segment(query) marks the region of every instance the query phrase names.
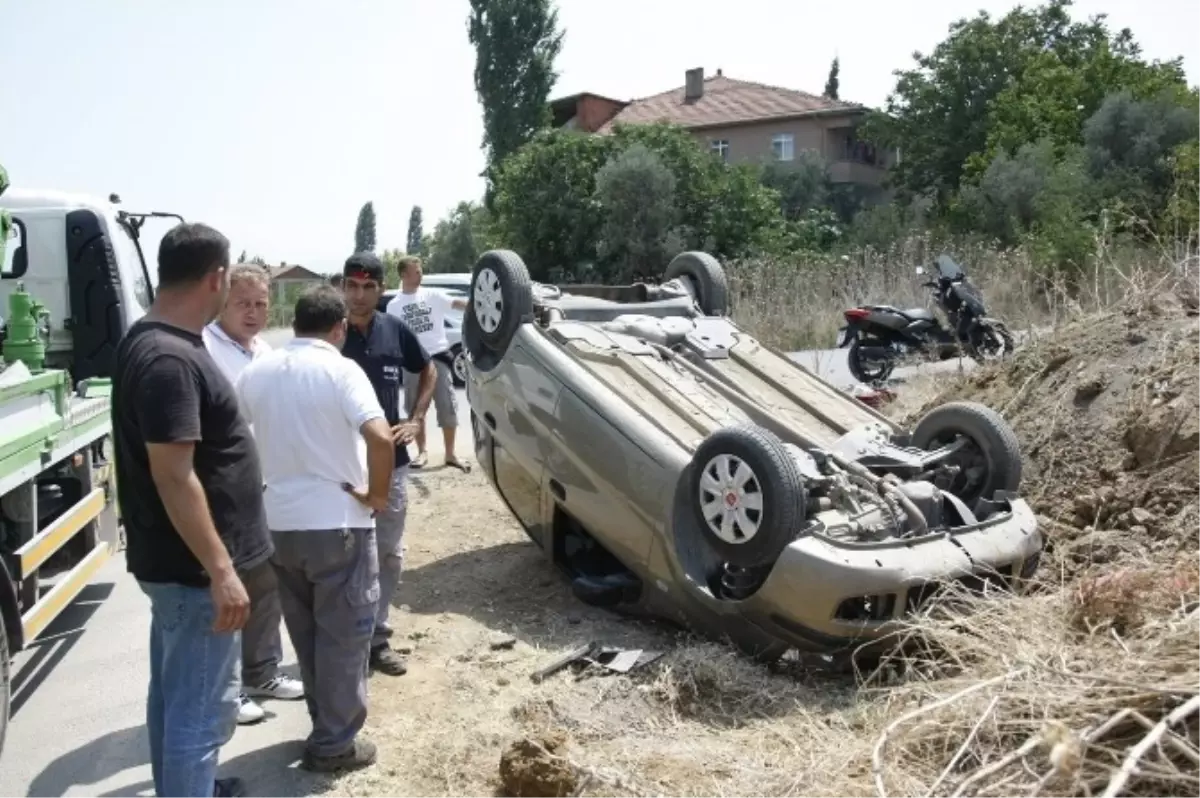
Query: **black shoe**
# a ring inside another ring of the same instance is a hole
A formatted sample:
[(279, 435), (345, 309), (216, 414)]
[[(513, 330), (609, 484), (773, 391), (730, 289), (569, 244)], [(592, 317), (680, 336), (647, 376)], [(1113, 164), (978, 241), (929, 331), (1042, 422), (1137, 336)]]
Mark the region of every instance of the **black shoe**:
[(359, 770), (375, 764), (377, 751), (376, 746), (368, 740), (362, 739), (356, 739), (351, 749), (343, 754), (331, 756), (318, 756), (306, 750), (302, 756), (301, 767), (311, 772), (330, 773)]
[(371, 668), (387, 675), (396, 676), (404, 675), (407, 671), (405, 658), (385, 644), (371, 650), (369, 662)]
[(247, 795), (244, 782), (241, 778), (232, 777), (230, 778), (216, 779), (214, 785), (214, 790), (213, 794), (215, 798), (223, 798)]

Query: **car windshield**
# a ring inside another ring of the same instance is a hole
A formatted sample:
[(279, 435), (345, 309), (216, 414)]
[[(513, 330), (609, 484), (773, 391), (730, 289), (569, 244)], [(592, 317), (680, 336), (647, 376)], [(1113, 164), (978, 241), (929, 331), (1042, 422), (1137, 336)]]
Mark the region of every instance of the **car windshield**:
[(941, 277), (948, 280), (955, 280), (963, 278), (966, 274), (963, 270), (953, 259), (946, 255), (940, 255), (935, 261), (938, 272)]

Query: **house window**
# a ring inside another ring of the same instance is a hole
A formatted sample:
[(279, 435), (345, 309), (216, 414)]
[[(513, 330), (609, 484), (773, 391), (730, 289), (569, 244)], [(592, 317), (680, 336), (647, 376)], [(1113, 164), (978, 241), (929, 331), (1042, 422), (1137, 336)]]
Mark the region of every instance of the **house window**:
[(719, 139), (717, 140), (712, 140), (710, 147), (711, 151), (719, 156), (723, 162), (728, 160), (729, 146), (729, 140)]
[(792, 161), (794, 158), (794, 138), (793, 134), (778, 134), (773, 137), (772, 144), (772, 150), (775, 159), (779, 161)]

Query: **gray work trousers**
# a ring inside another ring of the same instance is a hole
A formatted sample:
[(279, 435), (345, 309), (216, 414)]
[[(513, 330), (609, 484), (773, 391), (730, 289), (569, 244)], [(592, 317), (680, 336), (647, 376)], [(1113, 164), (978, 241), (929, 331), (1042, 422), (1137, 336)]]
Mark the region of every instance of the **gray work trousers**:
[(408, 465), (404, 464), (393, 470), (388, 507), (376, 515), (376, 531), (378, 547), (380, 594), (371, 648), (387, 644), (389, 630), (388, 617), (390, 608), (401, 578), (403, 559), (403, 539), (407, 510), (407, 487)]
[(264, 563), (240, 575), (251, 603), (249, 617), (242, 631), (241, 655), (242, 665), (242, 680), (244, 687), (255, 687), (263, 685), (276, 676), (282, 659), (281, 622), (281, 610), (276, 573), (269, 561)]
[(380, 592), (378, 554), (374, 529), (272, 531), (276, 550), (272, 558), (278, 578), (283, 616), (297, 654), (313, 729), (307, 741), (308, 749), (316, 756), (337, 756), (350, 750), (366, 719), (369, 642), (372, 635)]

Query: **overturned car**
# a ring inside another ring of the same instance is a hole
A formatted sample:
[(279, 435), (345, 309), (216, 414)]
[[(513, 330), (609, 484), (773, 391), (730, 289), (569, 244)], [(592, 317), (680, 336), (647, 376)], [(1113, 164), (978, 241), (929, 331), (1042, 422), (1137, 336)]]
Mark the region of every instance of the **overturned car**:
[(792, 648), (826, 653), (878, 646), (945, 581), (1020, 589), (1036, 570), (1043, 542), (1033, 512), (1017, 495), (1023, 463), (1014, 432), (994, 411), (975, 403), (949, 403), (932, 410), (909, 432), (738, 328), (727, 316), (728, 289), (722, 266), (706, 253), (687, 252), (671, 261), (660, 284), (557, 286), (533, 283), (522, 260), (511, 251), (488, 251), (474, 268), (462, 339), (469, 356), (467, 389), (477, 458), (489, 479), (529, 536), (570, 579), (576, 597), (591, 604), (672, 620), (770, 661)]

